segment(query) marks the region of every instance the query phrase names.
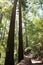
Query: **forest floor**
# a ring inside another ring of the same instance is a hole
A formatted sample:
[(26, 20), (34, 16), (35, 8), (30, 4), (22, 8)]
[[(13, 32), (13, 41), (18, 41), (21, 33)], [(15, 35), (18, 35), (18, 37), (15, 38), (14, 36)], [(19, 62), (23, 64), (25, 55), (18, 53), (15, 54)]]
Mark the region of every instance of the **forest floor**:
[(26, 57), (25, 55), (23, 60), (21, 60), (21, 62), (16, 65), (43, 65), (43, 59), (39, 60), (35, 59), (32, 59), (32, 56), (27, 55)]

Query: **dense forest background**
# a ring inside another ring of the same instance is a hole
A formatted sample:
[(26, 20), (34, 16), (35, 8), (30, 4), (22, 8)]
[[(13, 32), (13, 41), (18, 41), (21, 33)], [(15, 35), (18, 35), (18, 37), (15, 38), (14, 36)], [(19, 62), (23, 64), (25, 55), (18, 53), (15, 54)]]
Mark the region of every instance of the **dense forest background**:
[[(26, 53), (29, 54), (27, 53), (30, 49), (32, 51), (29, 53), (34, 55), (32, 56), (43, 57), (43, 0), (23, 0), (21, 1), (22, 7), (22, 13), (21, 11), (22, 15), (22, 33), (23, 47), (24, 53), (23, 51), (24, 56)], [(14, 2), (14, 0), (0, 0), (0, 65), (4, 65), (5, 61), (6, 51), (7, 45), (8, 35), (10, 27), (10, 23), (12, 10)], [(15, 65), (18, 61), (18, 52), (19, 42), (18, 37), (19, 39), (19, 33), (18, 35), (19, 31), (19, 13), (20, 15), (19, 10), (19, 6), (18, 8), (19, 4), (17, 0), (16, 11), (16, 16), (15, 25), (15, 29), (14, 33), (15, 31), (14, 36), (14, 53)]]

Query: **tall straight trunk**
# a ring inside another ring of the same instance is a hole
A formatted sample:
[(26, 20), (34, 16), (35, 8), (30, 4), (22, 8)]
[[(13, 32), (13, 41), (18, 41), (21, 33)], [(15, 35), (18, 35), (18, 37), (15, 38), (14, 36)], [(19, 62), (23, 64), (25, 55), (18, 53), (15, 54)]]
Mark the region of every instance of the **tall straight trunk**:
[(26, 21), (25, 24), (25, 29), (26, 41), (26, 47), (28, 47), (28, 43), (27, 32), (26, 25)]
[(3, 17), (1, 13), (0, 18), (0, 24), (2, 21), (2, 17)]
[(18, 62), (20, 62), (23, 58), (24, 57), (23, 54), (23, 45), (22, 34), (22, 17), (21, 13), (22, 15), (21, 8), (21, 0), (19, 0), (19, 42), (18, 53)]
[(26, 49), (28, 46), (28, 39), (26, 34)]
[(15, 0), (14, 0), (14, 6), (13, 6), (11, 18), (10, 27), (8, 38), (7, 44), (6, 55), (5, 61), (5, 65), (14, 65), (14, 33), (15, 27), (15, 23), (16, 11), (16, 5), (17, 1)]

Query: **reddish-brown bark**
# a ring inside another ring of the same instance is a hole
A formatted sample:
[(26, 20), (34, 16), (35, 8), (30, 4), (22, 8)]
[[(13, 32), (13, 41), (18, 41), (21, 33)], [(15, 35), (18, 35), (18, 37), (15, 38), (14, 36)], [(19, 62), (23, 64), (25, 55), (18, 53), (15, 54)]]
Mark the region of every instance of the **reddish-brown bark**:
[(22, 17), (21, 6), (21, 0), (19, 0), (19, 42), (18, 53), (18, 62), (20, 62), (23, 58), (23, 45), (22, 34)]
[(15, 27), (15, 23), (16, 11), (16, 5), (17, 1), (15, 0), (14, 1), (14, 5), (12, 11), (11, 19), (9, 32), (7, 44), (6, 55), (5, 61), (5, 65), (14, 65), (14, 33)]

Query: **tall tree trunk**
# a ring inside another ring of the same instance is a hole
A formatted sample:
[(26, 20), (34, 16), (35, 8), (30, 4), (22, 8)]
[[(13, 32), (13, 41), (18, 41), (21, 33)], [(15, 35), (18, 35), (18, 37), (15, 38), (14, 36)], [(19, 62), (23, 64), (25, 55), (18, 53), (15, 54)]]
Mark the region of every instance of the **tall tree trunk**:
[(0, 24), (2, 21), (2, 17), (3, 17), (1, 13), (0, 18)]
[(26, 34), (26, 47), (28, 47), (28, 39)]
[(14, 6), (13, 6), (11, 18), (10, 27), (8, 38), (7, 44), (6, 55), (5, 61), (5, 65), (14, 65), (14, 33), (15, 27), (15, 23), (16, 11), (16, 5), (17, 1), (15, 0), (14, 0)]
[(26, 40), (26, 47), (28, 47), (28, 43), (27, 32), (26, 26), (26, 22), (23, 24), (25, 24), (25, 28)]
[(21, 13), (22, 15), (21, 10), (21, 0), (19, 0), (19, 42), (18, 53), (18, 62), (20, 62), (23, 58), (24, 57), (23, 54), (23, 45), (22, 34), (22, 17)]

